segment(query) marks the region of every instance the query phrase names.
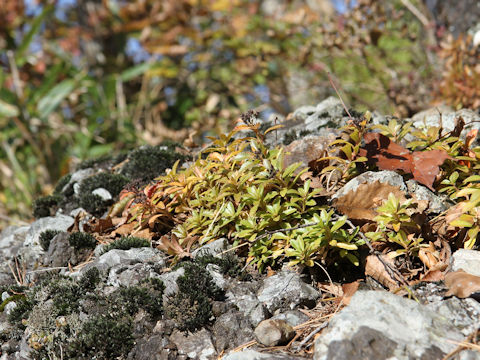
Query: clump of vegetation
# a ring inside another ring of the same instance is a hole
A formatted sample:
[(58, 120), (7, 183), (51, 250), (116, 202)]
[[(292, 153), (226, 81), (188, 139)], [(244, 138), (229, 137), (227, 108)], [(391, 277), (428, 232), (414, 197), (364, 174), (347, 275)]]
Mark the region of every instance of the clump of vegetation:
[(39, 235), (39, 243), (44, 251), (48, 251), (49, 246), (51, 241), (55, 236), (61, 232), (61, 231), (58, 230), (48, 229), (44, 231)]
[(134, 344), (132, 332), (132, 319), (128, 316), (123, 317), (113, 316), (107, 313), (93, 317), (85, 322), (76, 336), (75, 341), (71, 344), (69, 348), (71, 355), (79, 359), (113, 359), (126, 355), (130, 351)]
[(128, 154), (124, 153), (116, 155), (111, 155), (107, 154), (102, 156), (82, 161), (77, 167), (77, 170), (91, 168), (110, 168), (116, 165), (125, 160)]
[(250, 276), (242, 270), (243, 266), (240, 261), (238, 257), (231, 253), (229, 253), (221, 257), (218, 257), (210, 254), (198, 256), (195, 259), (195, 263), (204, 268), (209, 264), (213, 264), (218, 266), (221, 273), (230, 277), (235, 278), (239, 278), (242, 280), (247, 280)]
[(194, 263), (188, 262), (179, 264), (185, 269), (185, 273), (177, 279), (177, 284), (179, 288), (178, 293), (165, 304), (165, 312), (167, 316), (175, 320), (179, 329), (183, 331), (193, 331), (207, 325), (210, 321), (213, 315), (211, 302), (214, 300), (223, 300), (224, 296), (224, 292), (214, 284), (212, 277), (204, 268)]
[(92, 267), (85, 272), (79, 281), (79, 286), (87, 291), (93, 291), (101, 279), (100, 272), (97, 267)]
[(62, 198), (60, 195), (55, 194), (37, 198), (33, 204), (33, 215), (35, 218), (39, 218), (51, 216), (55, 215), (55, 213)]
[[(280, 148), (268, 149), (264, 143), (265, 135), (279, 127), (270, 128), (263, 133), (259, 131), (260, 125), (254, 123), (255, 114), (249, 112), (243, 116), (245, 124), (238, 126), (227, 135), (222, 135), (211, 144), (188, 169), (177, 170), (178, 161), (168, 174), (159, 178), (158, 182), (147, 187), (139, 200), (129, 209), (133, 219), (137, 219), (140, 226), (154, 228), (156, 223), (178, 223), (171, 232), (179, 239), (179, 243), (202, 244), (224, 236), (236, 245), (249, 244), (249, 259), (261, 270), (267, 265), (272, 265), (285, 257), (291, 239), (296, 238), (301, 232), (299, 228), (312, 221), (321, 208), (316, 199), (318, 192), (310, 187), (310, 181), (302, 182), (301, 177), (306, 170), (299, 170), (300, 164), (293, 164), (287, 168), (283, 168), (283, 152)], [(332, 249), (357, 250), (358, 240), (349, 235), (341, 237), (342, 241), (330, 242), (321, 242), (321, 247), (327, 252)], [(250, 130), (256, 137), (233, 138), (242, 130)], [(310, 238), (322, 238), (322, 233), (313, 228)], [(176, 249), (170, 248), (174, 255)], [(353, 253), (349, 258), (355, 259)], [(334, 231), (341, 231), (337, 227)]]
[(53, 193), (54, 194), (60, 194), (64, 193), (65, 196), (69, 196), (69, 195), (73, 194), (73, 188), (69, 189), (64, 192), (63, 189), (69, 182), (71, 180), (72, 174), (66, 174), (65, 176), (61, 177), (55, 186)]
[(150, 247), (151, 245), (147, 239), (130, 236), (122, 236), (121, 238), (116, 240), (103, 248), (102, 254), (107, 252), (113, 249), (127, 250), (133, 248)]
[(82, 249), (86, 249), (90, 248), (91, 249), (95, 248), (97, 241), (95, 237), (91, 234), (83, 232), (75, 232), (71, 234), (70, 234), (68, 238), (68, 240), (71, 246), (78, 250)]
[(164, 289), (163, 283), (159, 286), (152, 286), (152, 284), (145, 283), (140, 286), (132, 286), (119, 289), (119, 300), (127, 313), (133, 316), (137, 313), (140, 308), (141, 308), (148, 312), (154, 318), (158, 318), (163, 312), (163, 308), (162, 297)]
[(95, 216), (99, 216), (103, 214), (113, 202), (113, 200), (103, 200), (98, 194), (92, 194), (92, 191), (98, 188), (104, 188), (110, 193), (112, 197), (116, 197), (122, 189), (129, 181), (129, 179), (122, 175), (118, 174), (114, 174), (107, 172), (102, 172), (86, 179), (81, 183), (79, 192), (80, 194), (80, 206)]
[[(171, 168), (176, 161), (182, 162), (188, 159), (186, 156), (178, 153), (171, 149), (173, 145), (164, 145), (164, 146), (161, 145), (157, 146), (144, 146), (130, 152), (128, 155), (126, 164), (122, 168), (120, 172), (122, 174), (133, 180), (139, 180), (145, 183), (164, 173), (167, 168)], [(166, 146), (168, 149), (163, 149)]]

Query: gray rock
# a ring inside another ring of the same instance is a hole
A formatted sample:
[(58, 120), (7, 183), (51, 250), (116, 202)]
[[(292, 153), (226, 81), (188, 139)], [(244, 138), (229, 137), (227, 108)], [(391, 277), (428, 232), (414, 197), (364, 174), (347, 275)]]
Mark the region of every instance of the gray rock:
[(245, 350), (228, 354), (222, 357), (222, 360), (289, 360), (298, 359), (298, 357), (293, 357), (289, 355), (267, 352), (262, 353), (253, 349), (245, 349)]
[(157, 278), (160, 276), (154, 271), (154, 267), (152, 265), (144, 263), (138, 263), (132, 265), (126, 266), (122, 264), (116, 265), (111, 268), (108, 276), (107, 285), (116, 287), (121, 286), (135, 286), (142, 282), (143, 280), (153, 278)]
[(215, 256), (223, 252), (229, 248), (229, 246), (228, 242), (225, 238), (221, 238), (206, 244), (195, 250), (192, 253), (193, 258), (195, 258), (199, 256), (211, 255)]
[(252, 326), (257, 326), (259, 322), (271, 316), (265, 305), (261, 303), (253, 289), (241, 282), (233, 280), (231, 280), (226, 291), (226, 297), (228, 302), (236, 306), (243, 315), (248, 318)]
[(473, 110), (463, 109), (457, 111), (445, 106), (440, 106), (423, 111), (414, 115), (411, 120), (413, 122), (413, 126), (420, 129), (432, 126), (442, 126), (444, 133), (451, 131), (455, 128), (456, 119), (462, 117), (465, 122), (464, 128), (460, 136), (464, 138), (471, 129), (480, 129), (480, 115)]
[(306, 322), (310, 320), (310, 318), (306, 315), (298, 310), (291, 310), (276, 315), (271, 318), (272, 319), (284, 320), (285, 321), (292, 326), (296, 326)]
[(70, 274), (70, 276), (76, 277), (84, 274), (88, 270), (93, 267), (97, 267), (102, 272), (107, 270), (117, 265), (127, 266), (139, 263), (143, 263), (154, 264), (160, 267), (165, 266), (165, 259), (162, 252), (153, 248), (144, 247), (142, 248), (134, 248), (126, 250), (113, 249), (102, 255), (94, 261), (84, 266), (79, 272)]
[(419, 200), (424, 200), (428, 201), (428, 213), (440, 213), (447, 210), (450, 206), (449, 205), (449, 200), (447, 196), (437, 195), (430, 190), (426, 187), (418, 183), (414, 180), (407, 180), (406, 183), (408, 190), (408, 194), (415, 196)]
[(79, 184), (85, 179), (91, 176), (96, 172), (93, 168), (88, 168), (86, 169), (82, 169), (77, 171), (73, 173), (68, 184), (66, 184), (62, 190), (62, 192), (66, 190), (69, 186), (73, 186), (74, 191), (75, 195), (79, 196)]
[(480, 305), (471, 299), (461, 300), (454, 298), (427, 305), (422, 305), (412, 300), (406, 299), (384, 291), (357, 291), (352, 298), (349, 306), (345, 308), (330, 321), (328, 329), (315, 341), (314, 359), (343, 359), (347, 358), (404, 359), (420, 358), (425, 359), (438, 359), (458, 346), (446, 340), (461, 341), (480, 325)]
[(253, 329), (251, 327), (249, 319), (244, 316), (241, 312), (235, 310), (231, 310), (217, 317), (214, 326), (213, 324), (212, 334), (215, 340), (215, 348), (219, 352), (239, 346), (253, 339), (254, 335)]
[(306, 306), (311, 307), (315, 306), (316, 299), (320, 296), (320, 292), (311, 286), (301, 280), (300, 275), (292, 271), (282, 271), (265, 279), (263, 284), (257, 294), (258, 300), (264, 304), (271, 313), (278, 309), (293, 309), (298, 306)]
[(31, 226), (11, 226), (4, 229), (0, 234), (0, 259), (4, 260), (13, 258), (16, 254), (19, 248), (24, 242), (28, 232)]
[(165, 286), (165, 289), (163, 293), (163, 303), (167, 303), (169, 297), (170, 297), (178, 293), (179, 289), (176, 281), (179, 277), (184, 275), (185, 271), (186, 270), (182, 267), (181, 267), (177, 269), (177, 270), (165, 273), (159, 276), (159, 277), (163, 282)]
[(181, 355), (187, 355), (187, 358), (192, 359), (205, 360), (216, 359), (217, 353), (213, 345), (211, 337), (209, 332), (205, 329), (201, 329), (201, 330), (192, 334), (190, 332), (186, 335), (182, 332), (178, 331), (174, 331), (170, 337), (170, 341), (171, 341), (177, 346), (178, 354)]
[(265, 346), (270, 347), (287, 344), (295, 335), (295, 331), (291, 325), (284, 320), (272, 319), (268, 319), (259, 323), (254, 332), (256, 338), (259, 343)]
[(136, 343), (135, 348), (129, 353), (128, 360), (165, 360), (169, 359), (169, 355), (173, 355), (172, 350), (167, 347), (169, 343), (168, 339), (158, 334), (155, 334), (147, 338), (139, 339)]
[(473, 275), (480, 276), (480, 251), (464, 249), (459, 249), (453, 253), (451, 260), (452, 271), (464, 270), (464, 271)]
[(92, 191), (93, 196), (94, 195), (97, 195), (103, 199), (101, 200), (107, 201), (112, 199), (113, 198), (109, 191), (103, 188), (98, 188)]
[(205, 267), (208, 272), (212, 277), (213, 281), (220, 289), (225, 290), (227, 286), (227, 282), (220, 270), (219, 266), (214, 264), (209, 264)]
[(52, 217), (45, 217), (38, 220), (32, 223), (28, 231), (24, 242), (24, 246), (39, 246), (39, 237), (42, 232), (48, 229), (63, 231), (67, 231), (68, 228), (74, 223), (74, 219), (72, 217), (63, 215), (59, 215)]
[(66, 266), (69, 262), (73, 265), (77, 264), (77, 259), (75, 255), (75, 250), (70, 244), (68, 240), (70, 234), (66, 232), (62, 232), (53, 237), (50, 243), (47, 253), (45, 254), (43, 263), (48, 266), (55, 267), (61, 267)]

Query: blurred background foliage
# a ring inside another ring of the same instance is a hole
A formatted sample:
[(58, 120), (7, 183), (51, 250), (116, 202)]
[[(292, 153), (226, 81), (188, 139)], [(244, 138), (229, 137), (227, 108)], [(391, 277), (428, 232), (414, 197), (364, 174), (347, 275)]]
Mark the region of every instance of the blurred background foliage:
[(466, 31), (478, 22), (478, 16), (467, 6), (475, 7), (476, 1), (462, 0), (464, 8), (448, 8), (445, 1), (425, 0), (359, 1), (299, 0), (2, 0), (0, 7), (0, 184), (0, 223), (31, 218), (31, 199), (50, 192), (58, 179), (74, 168), (80, 160), (127, 150), (144, 143), (156, 145), (166, 138), (181, 141), (194, 134), (198, 137), (225, 130), (245, 110), (256, 107), (265, 119), (273, 114), (286, 116), (298, 106), (317, 103), (334, 92), (326, 75), (329, 71), (348, 103), (360, 110), (368, 109), (401, 116), (409, 116), (433, 103), (444, 102), (455, 107), (479, 107), (479, 51)]

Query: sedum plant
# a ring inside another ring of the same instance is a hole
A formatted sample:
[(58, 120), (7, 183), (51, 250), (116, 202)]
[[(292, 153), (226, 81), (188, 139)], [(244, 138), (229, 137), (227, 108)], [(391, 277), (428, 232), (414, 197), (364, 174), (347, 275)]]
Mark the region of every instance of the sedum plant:
[[(293, 262), (313, 266), (312, 260), (334, 248), (339, 249), (345, 257), (349, 250), (357, 250), (354, 234), (346, 234), (341, 228), (344, 223), (331, 222), (331, 214), (324, 211), (316, 201), (317, 191), (310, 187), (310, 181), (303, 182), (299, 177), (307, 170), (299, 170), (300, 163), (283, 168), (283, 150), (279, 148), (269, 149), (264, 143), (265, 135), (278, 127), (273, 127), (262, 133), (252, 119), (252, 114), (243, 117), (245, 124), (237, 126), (233, 131), (213, 141), (188, 168), (180, 169), (177, 162), (168, 174), (157, 179), (156, 183), (147, 187), (143, 199), (129, 208), (132, 220), (137, 220), (140, 226), (161, 229), (167, 234), (169, 230), (183, 248), (189, 248), (194, 243), (203, 244), (224, 236), (237, 246), (249, 246), (249, 260), (261, 270), (267, 265), (272, 265), (286, 256), (294, 258)], [(250, 130), (255, 136), (239, 137), (240, 130)], [(297, 227), (306, 223), (316, 223), (310, 227)], [(308, 250), (302, 251), (301, 242), (307, 244)], [(356, 259), (352, 254), (351, 260), (356, 263)]]

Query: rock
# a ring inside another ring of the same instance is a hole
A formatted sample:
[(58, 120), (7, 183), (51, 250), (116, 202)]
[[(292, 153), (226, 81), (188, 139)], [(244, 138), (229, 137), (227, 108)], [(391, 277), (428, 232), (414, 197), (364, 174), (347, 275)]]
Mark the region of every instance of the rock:
[(309, 162), (319, 159), (326, 154), (325, 151), (331, 142), (335, 140), (336, 136), (335, 132), (331, 132), (323, 136), (316, 136), (312, 135), (306, 136), (298, 140), (292, 142), (283, 149), (285, 149), (284, 166), (287, 167), (292, 164), (298, 162), (302, 163), (302, 166), (298, 169), (302, 169), (308, 166)]
[(263, 285), (260, 289), (257, 295), (259, 301), (263, 303), (269, 311), (271, 313), (278, 309), (293, 309), (298, 306), (306, 306), (311, 307), (315, 306), (316, 299), (320, 296), (320, 292), (311, 286), (302, 281), (299, 275), (292, 271), (282, 271), (265, 279)]
[[(445, 106), (441, 106), (439, 107), (435, 107), (421, 112), (414, 115), (411, 120), (414, 127), (421, 129), (432, 126), (442, 126), (444, 134), (451, 131), (455, 128), (455, 123), (458, 118), (462, 117), (465, 123), (465, 125), (460, 137), (465, 138), (466, 134), (472, 129), (480, 129), (480, 115), (473, 110), (463, 109), (457, 111)], [(477, 145), (478, 143), (478, 137), (477, 139)]]
[(226, 297), (228, 302), (236, 306), (243, 315), (248, 318), (252, 326), (257, 326), (259, 322), (271, 316), (265, 305), (261, 303), (256, 294), (255, 284), (250, 283), (249, 286), (242, 282), (231, 280), (226, 291)]
[(428, 213), (440, 213), (448, 209), (447, 205), (449, 201), (448, 196), (442, 195), (437, 195), (430, 190), (426, 187), (418, 183), (414, 180), (407, 180), (406, 183), (409, 194), (413, 196), (418, 200), (428, 201)]
[(291, 325), (284, 320), (274, 319), (268, 319), (259, 323), (254, 332), (257, 340), (260, 344), (270, 347), (287, 344), (295, 335), (295, 331)]
[(460, 342), (480, 325), (480, 305), (471, 299), (462, 300), (454, 298), (426, 305), (422, 305), (413, 300), (406, 299), (385, 291), (366, 291), (360, 290), (355, 293), (348, 306), (331, 319), (327, 330), (322, 333), (315, 341), (314, 359), (343, 359), (370, 358), (381, 359), (394, 358), (399, 360), (416, 358), (429, 359), (439, 359), (457, 347), (455, 343), (444, 341), (447, 339)]
[(275, 319), (282, 320), (286, 321), (289, 325), (294, 326), (296, 326), (306, 322), (310, 320), (310, 318), (306, 315), (298, 310), (291, 310), (283, 313), (278, 314), (272, 317), (271, 319)]
[(73, 217), (62, 215), (58, 215), (54, 217), (45, 217), (38, 220), (32, 223), (28, 231), (25, 239), (24, 246), (39, 246), (39, 237), (42, 232), (49, 229), (63, 231), (67, 231), (68, 228), (73, 225), (74, 221)]
[(181, 355), (186, 355), (188, 359), (208, 360), (212, 359), (216, 359), (217, 353), (213, 345), (211, 337), (208, 331), (204, 329), (202, 329), (194, 333), (189, 333), (186, 335), (182, 332), (178, 331), (174, 331), (170, 337), (170, 340), (177, 346), (178, 354)]
[(97, 195), (105, 201), (111, 200), (113, 198), (109, 191), (103, 188), (98, 188), (92, 191), (93, 196), (94, 195)]
[(73, 265), (77, 264), (77, 259), (75, 255), (75, 250), (70, 244), (68, 239), (70, 234), (66, 232), (62, 232), (54, 236), (51, 241), (47, 252), (44, 257), (44, 265), (52, 267), (62, 267), (68, 265), (69, 262)]
[(215, 340), (215, 347), (219, 353), (230, 348), (234, 348), (243, 344), (253, 339), (254, 335), (253, 329), (251, 327), (249, 319), (245, 317), (242, 313), (236, 310), (230, 310), (217, 318), (213, 327), (212, 333)]
[(464, 271), (473, 275), (480, 276), (480, 251), (464, 249), (459, 249), (453, 253), (451, 260), (451, 265), (452, 271), (464, 270)]
[(222, 274), (218, 265), (210, 264), (209, 264), (205, 267), (208, 272), (212, 277), (213, 281), (220, 289), (225, 290), (227, 285), (227, 282)]
[(298, 357), (293, 357), (289, 355), (267, 352), (263, 353), (252, 349), (245, 349), (245, 350), (228, 354), (222, 357), (222, 360), (289, 360), (298, 359)]
[(172, 350), (167, 347), (169, 340), (158, 334), (155, 334), (147, 338), (143, 338), (138, 340), (134, 349), (130, 352), (128, 356), (128, 360), (149, 360), (156, 359), (160, 360), (175, 359), (169, 356), (175, 355)]
[(211, 255), (215, 256), (223, 252), (229, 248), (229, 246), (228, 242), (225, 238), (221, 238), (213, 241), (204, 245), (197, 249), (192, 252), (192, 255), (194, 259), (200, 256)]
[(95, 174), (95, 170), (92, 168), (85, 168), (87, 169), (82, 169), (77, 171), (73, 173), (68, 184), (66, 184), (62, 190), (62, 192), (66, 191), (70, 186), (73, 186), (74, 191), (75, 195), (79, 196), (79, 186), (82, 181), (91, 176)]
[(159, 278), (159, 275), (154, 271), (154, 267), (152, 265), (144, 263), (137, 263), (132, 265), (126, 266), (122, 264), (116, 265), (110, 268), (107, 282), (107, 285), (116, 287), (123, 286), (127, 287), (130, 286), (135, 286), (139, 284), (144, 280), (154, 278)]
[(84, 266), (79, 272), (70, 274), (70, 276), (76, 277), (84, 274), (88, 270), (93, 267), (98, 268), (101, 272), (109, 269), (117, 265), (125, 266), (140, 263), (154, 264), (161, 267), (165, 266), (165, 261), (164, 254), (160, 251), (156, 249), (145, 247), (140, 248), (134, 248), (126, 250), (113, 249), (102, 255), (94, 261)]
[(11, 226), (4, 229), (0, 234), (0, 285), (10, 283), (13, 278), (12, 277), (10, 269), (8, 265), (10, 260), (11, 260), (16, 256), (23, 245), (28, 232), (30, 228), (29, 226)]
[(163, 282), (165, 286), (165, 289), (163, 295), (163, 304), (167, 303), (169, 297), (170, 297), (178, 293), (179, 289), (176, 281), (179, 277), (184, 275), (185, 271), (186, 270), (182, 267), (181, 267), (177, 269), (177, 270), (165, 273), (159, 276), (159, 277)]

